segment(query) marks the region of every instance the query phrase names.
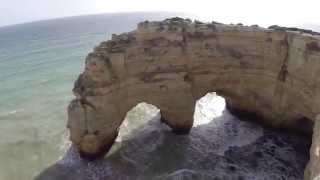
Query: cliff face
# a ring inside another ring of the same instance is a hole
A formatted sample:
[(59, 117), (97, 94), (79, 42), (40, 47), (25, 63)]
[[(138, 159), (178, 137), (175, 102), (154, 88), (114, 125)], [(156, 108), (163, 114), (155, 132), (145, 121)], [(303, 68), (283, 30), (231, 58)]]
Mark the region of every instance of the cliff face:
[[(264, 123), (275, 127), (300, 130), (312, 134), (311, 128), (316, 116), (320, 111), (320, 78), (320, 36), (315, 34), (301, 31), (289, 31), (283, 28), (265, 29), (254, 26), (236, 26), (213, 23), (207, 24), (176, 18), (158, 22), (144, 22), (139, 24), (137, 30), (129, 33), (113, 36), (111, 40), (102, 43), (98, 46), (87, 56), (85, 70), (79, 77), (75, 84), (74, 91), (76, 98), (70, 104), (68, 111), (69, 116), (68, 125), (71, 140), (85, 157), (96, 157), (107, 152), (118, 134), (118, 128), (129, 110), (138, 103), (145, 102), (155, 105), (161, 110), (162, 119), (178, 134), (189, 132), (192, 126), (195, 102), (209, 92), (216, 92), (225, 98), (229, 108), (235, 112), (249, 112), (263, 117)], [(312, 153), (309, 165), (308, 178), (312, 179), (320, 174), (319, 153)], [(319, 143), (313, 143), (313, 149), (319, 148)], [(314, 133), (314, 139), (319, 139), (318, 135)]]

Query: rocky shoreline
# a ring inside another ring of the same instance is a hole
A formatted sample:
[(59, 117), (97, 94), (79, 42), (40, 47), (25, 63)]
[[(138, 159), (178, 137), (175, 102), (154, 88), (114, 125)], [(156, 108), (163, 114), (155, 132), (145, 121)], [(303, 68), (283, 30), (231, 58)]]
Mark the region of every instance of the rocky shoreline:
[(258, 124), (242, 119), (238, 119), (226, 110), (222, 114), (214, 112), (217, 108), (210, 101), (210, 96), (206, 101), (201, 103), (200, 110), (196, 112), (196, 124), (188, 135), (177, 136), (171, 132), (169, 127), (160, 122), (160, 112), (149, 107), (133, 109), (134, 116), (131, 111), (125, 122), (125, 126), (120, 128), (119, 140), (115, 143), (111, 153), (103, 159), (93, 161), (89, 161), (81, 158), (75, 147), (71, 147), (63, 158), (55, 164), (40, 174), (36, 180), (62, 179), (67, 180), (105, 180), (109, 179), (124, 180), (148, 180), (152, 179), (161, 180), (173, 180), (178, 179), (189, 180), (193, 179), (210, 180), (214, 179), (221, 180), (263, 180), (267, 179), (278, 180), (286, 179), (299, 180), (303, 178), (303, 171), (309, 158), (308, 151), (310, 144), (310, 139), (293, 133), (285, 133), (264, 128)]

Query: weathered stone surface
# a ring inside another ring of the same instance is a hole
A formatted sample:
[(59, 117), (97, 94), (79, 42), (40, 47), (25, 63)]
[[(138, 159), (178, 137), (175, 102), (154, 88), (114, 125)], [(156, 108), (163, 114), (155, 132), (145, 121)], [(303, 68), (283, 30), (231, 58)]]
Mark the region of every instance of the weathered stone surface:
[[(76, 99), (70, 103), (68, 124), (71, 134), (71, 139), (83, 154), (94, 156), (106, 151), (117, 135), (118, 129), (126, 114), (132, 107), (141, 102), (153, 104), (161, 110), (162, 118), (175, 132), (186, 133), (192, 128), (195, 102), (208, 92), (215, 92), (225, 97), (229, 108), (239, 112), (250, 112), (263, 117), (265, 123), (275, 127), (299, 130), (311, 134), (314, 119), (320, 111), (319, 77), (320, 73), (320, 38), (317, 34), (306, 31), (291, 31), (295, 29), (266, 29), (255, 26), (229, 25), (214, 23), (207, 24), (178, 18), (157, 22), (143, 22), (139, 24), (137, 30), (129, 33), (113, 36), (111, 40), (102, 43), (93, 50), (87, 57), (84, 71), (75, 83), (74, 92)], [(319, 168), (319, 166), (310, 169)]]
[(310, 160), (306, 168), (305, 173), (305, 180), (319, 180), (320, 178), (320, 116), (319, 114), (316, 118), (314, 125), (313, 137), (312, 141), (312, 145), (310, 151)]

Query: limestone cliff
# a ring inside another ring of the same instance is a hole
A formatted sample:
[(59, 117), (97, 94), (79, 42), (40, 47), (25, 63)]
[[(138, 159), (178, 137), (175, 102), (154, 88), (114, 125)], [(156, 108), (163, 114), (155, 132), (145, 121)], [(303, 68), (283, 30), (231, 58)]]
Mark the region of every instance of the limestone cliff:
[[(192, 126), (195, 102), (208, 92), (215, 92), (226, 98), (229, 108), (235, 112), (248, 112), (261, 116), (266, 124), (280, 128), (294, 129), (308, 133), (312, 133), (312, 125), (320, 111), (320, 93), (319, 89), (320, 61), (320, 36), (309, 31), (300, 31), (296, 29), (275, 28), (267, 29), (255, 26), (227, 25), (216, 23), (203, 23), (177, 18), (173, 18), (158, 22), (143, 22), (139, 24), (137, 30), (127, 33), (113, 36), (111, 40), (102, 43), (93, 50), (86, 58), (85, 70), (79, 77), (75, 84), (74, 93), (76, 97), (70, 104), (68, 111), (69, 116), (68, 125), (71, 140), (78, 148), (84, 157), (96, 157), (107, 152), (118, 134), (118, 128), (129, 110), (138, 103), (145, 102), (155, 105), (161, 110), (162, 119), (177, 133), (187, 133)], [(319, 154), (311, 152), (311, 160), (308, 173), (311, 180), (320, 175), (319, 168)], [(319, 143), (313, 144), (313, 148), (319, 148)]]

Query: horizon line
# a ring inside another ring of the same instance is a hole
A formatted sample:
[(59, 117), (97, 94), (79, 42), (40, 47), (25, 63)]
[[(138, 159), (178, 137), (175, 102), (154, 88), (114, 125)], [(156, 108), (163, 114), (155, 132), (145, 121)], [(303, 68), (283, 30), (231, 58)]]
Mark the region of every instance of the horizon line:
[[(207, 23), (215, 20), (204, 20), (199, 16), (191, 13), (183, 12), (163, 11), (128, 11), (126, 12), (107, 12), (95, 13), (83, 14), (66, 16), (58, 17), (54, 17), (46, 19), (40, 19), (32, 21), (29, 21), (11, 24), (0, 25), (0, 29), (5, 28), (9, 28), (15, 26), (25, 25), (30, 24), (43, 22), (48, 21), (53, 21), (57, 20), (66, 19), (78, 18), (88, 16), (110, 15), (123, 14), (140, 14), (138, 13), (144, 14), (142, 13), (149, 14), (155, 14), (159, 13), (166, 14), (171, 14), (176, 17), (181, 16), (183, 17), (181, 18), (188, 18), (194, 20), (199, 20), (203, 21)], [(282, 26), (285, 27), (292, 28), (296, 27), (304, 29), (306, 28), (311, 30), (315, 32), (320, 32), (320, 28), (320, 24), (311, 24), (318, 27), (302, 27), (305, 25), (301, 24), (300, 25), (294, 26)], [(254, 24), (264, 28), (269, 28), (267, 27), (261, 26), (258, 24)], [(227, 25), (228, 23), (220, 22)], [(233, 24), (234, 23), (229, 23), (229, 24)], [(278, 24), (274, 24), (274, 25), (278, 25)]]
[(54, 17), (46, 19), (40, 19), (29, 21), (21, 22), (17, 23), (0, 25), (0, 28), (10, 27), (12, 26), (23, 25), (27, 24), (36, 23), (44, 21), (59, 20), (59, 19), (74, 18), (88, 16), (104, 15), (119, 14), (127, 14), (144, 13), (154, 14), (157, 13), (180, 14), (185, 15), (196, 16), (190, 13), (182, 12), (163, 11), (129, 11), (127, 12), (111, 12), (93, 13), (86, 14), (72, 15), (68, 16)]

